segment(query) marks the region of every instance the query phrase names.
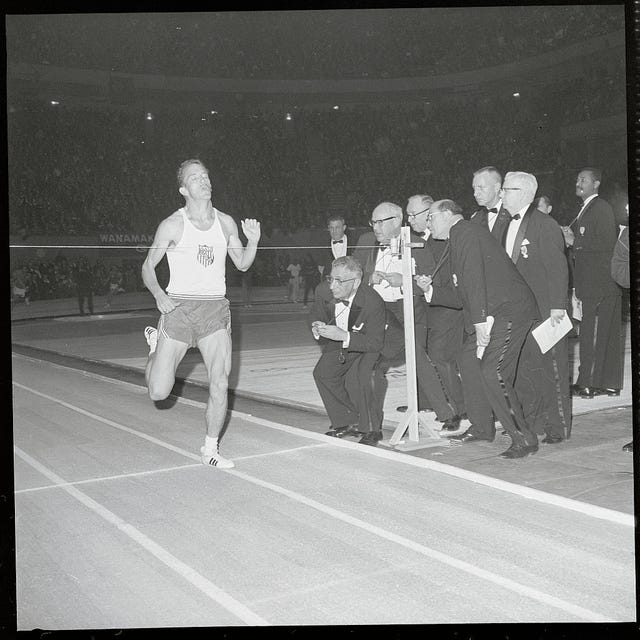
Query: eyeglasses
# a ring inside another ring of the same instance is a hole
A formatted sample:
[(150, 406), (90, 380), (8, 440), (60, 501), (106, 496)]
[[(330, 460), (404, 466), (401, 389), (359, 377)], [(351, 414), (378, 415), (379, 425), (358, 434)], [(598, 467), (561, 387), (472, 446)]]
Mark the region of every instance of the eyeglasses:
[(376, 224), (381, 224), (387, 221), (391, 220), (396, 219), (396, 216), (392, 216), (390, 217), (389, 217), (377, 220), (369, 220), (369, 225), (374, 228)]
[(504, 187), (499, 190), (503, 192), (508, 191), (522, 190), (520, 189), (522, 188), (510, 187)]
[(325, 279), (330, 285), (334, 283), (340, 285), (353, 281), (358, 278), (344, 279), (346, 280), (344, 280), (330, 276), (325, 276)]
[(423, 210), (412, 214), (407, 212), (407, 217), (410, 218), (414, 218), (419, 215), (429, 210), (429, 208), (427, 208)]

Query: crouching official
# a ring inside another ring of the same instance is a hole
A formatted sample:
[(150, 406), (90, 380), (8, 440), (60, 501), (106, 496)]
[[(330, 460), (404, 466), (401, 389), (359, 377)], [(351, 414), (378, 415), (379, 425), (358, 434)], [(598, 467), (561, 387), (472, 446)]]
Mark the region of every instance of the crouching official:
[(348, 435), (362, 435), (360, 443), (374, 445), (383, 438), (378, 414), (372, 415), (371, 409), (375, 407), (373, 383), (373, 370), (383, 345), (385, 328), (385, 307), (382, 298), (371, 287), (361, 286), (363, 272), (359, 261), (347, 255), (332, 261), (331, 274), (327, 278), (333, 299), (318, 297), (311, 311), (311, 326), (313, 334), (322, 346), (322, 354), (313, 372), (315, 382), (333, 428), (325, 434), (341, 438)]

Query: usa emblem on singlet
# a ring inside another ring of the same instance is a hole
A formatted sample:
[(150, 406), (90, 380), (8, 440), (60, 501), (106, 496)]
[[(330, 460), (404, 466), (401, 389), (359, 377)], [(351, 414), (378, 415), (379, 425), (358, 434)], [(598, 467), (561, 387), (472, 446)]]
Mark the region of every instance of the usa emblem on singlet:
[(207, 267), (213, 264), (214, 258), (213, 247), (206, 245), (198, 245), (198, 254), (197, 259), (203, 266)]

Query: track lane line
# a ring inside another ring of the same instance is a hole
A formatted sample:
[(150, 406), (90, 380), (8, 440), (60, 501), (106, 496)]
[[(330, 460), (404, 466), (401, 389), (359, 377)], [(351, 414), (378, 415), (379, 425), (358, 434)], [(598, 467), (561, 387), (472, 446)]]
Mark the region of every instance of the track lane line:
[(26, 463), (54, 483), (58, 485), (72, 497), (121, 531), (128, 537), (142, 547), (165, 565), (208, 597), (248, 625), (265, 626), (271, 624), (213, 583), (204, 576), (172, 554), (139, 530), (47, 468), (18, 447), (14, 446), (15, 453)]
[[(538, 502), (581, 513), (588, 516), (635, 528), (636, 520), (634, 515), (583, 502), (530, 487), (520, 485), (442, 463), (412, 456), (400, 452), (362, 445), (330, 437), (331, 445), (357, 449), (361, 453), (389, 459), (409, 465), (443, 473)], [(329, 437), (321, 434), (259, 418), (247, 413), (231, 410), (229, 415), (264, 426), (299, 436), (326, 442)], [(120, 384), (127, 387), (133, 386), (139, 391), (139, 386), (123, 381), (118, 381), (88, 372), (80, 372), (74, 368), (61, 365), (52, 365), (89, 377), (107, 380), (113, 384)], [(172, 395), (181, 404), (206, 409), (206, 403), (187, 399)], [(16, 358), (33, 359), (19, 354), (11, 354)], [(30, 391), (36, 391), (14, 382), (12, 383)], [(51, 398), (54, 402), (58, 399)]]
[[(547, 605), (552, 606), (584, 620), (595, 622), (611, 622), (616, 621), (601, 614), (568, 602), (495, 573), (450, 556), (338, 510), (286, 488), (260, 479), (235, 469), (224, 469), (227, 473), (284, 496), (351, 525), (435, 560)], [(191, 458), (198, 456), (135, 430), (107, 419), (65, 402), (19, 384), (13, 383), (21, 388), (73, 410), (77, 410), (82, 414), (114, 427), (121, 429)], [(65, 486), (64, 490), (80, 492), (75, 487)], [(51, 472), (54, 482), (58, 483), (58, 477)], [(362, 447), (352, 443), (359, 451)], [(327, 435), (318, 437), (329, 438)]]
[(133, 478), (148, 475), (163, 473), (170, 471), (199, 467), (201, 463), (193, 464), (181, 465), (159, 469), (108, 476), (103, 476), (82, 480), (66, 482), (64, 485), (58, 483), (54, 484), (15, 490), (14, 494), (30, 493), (43, 490), (59, 488), (62, 486), (75, 486), (85, 484), (95, 483), (112, 480)]

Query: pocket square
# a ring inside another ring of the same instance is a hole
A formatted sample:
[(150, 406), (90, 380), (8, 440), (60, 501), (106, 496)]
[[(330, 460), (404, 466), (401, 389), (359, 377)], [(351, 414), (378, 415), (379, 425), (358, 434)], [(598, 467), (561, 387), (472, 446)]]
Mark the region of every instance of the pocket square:
[(359, 331), (363, 328), (364, 324), (362, 321), (359, 325), (354, 325), (352, 328), (353, 331)]
[(526, 239), (527, 238), (523, 239), (522, 243), (523, 247), (524, 245), (528, 245), (531, 243)]

